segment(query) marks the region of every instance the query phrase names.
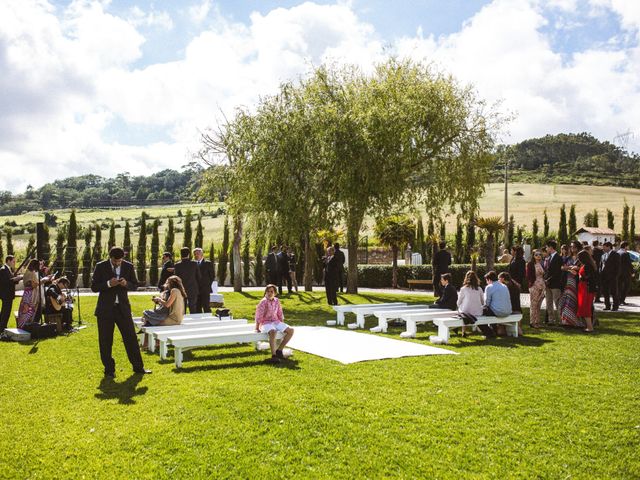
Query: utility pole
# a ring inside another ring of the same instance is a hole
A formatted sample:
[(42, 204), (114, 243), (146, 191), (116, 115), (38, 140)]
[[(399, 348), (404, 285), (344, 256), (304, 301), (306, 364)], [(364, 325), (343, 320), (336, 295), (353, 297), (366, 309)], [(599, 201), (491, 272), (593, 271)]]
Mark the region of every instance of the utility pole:
[(509, 232), (509, 223), (508, 200), (508, 168), (509, 160), (507, 154), (505, 154), (504, 157), (505, 164), (504, 169), (504, 245), (506, 248), (510, 247), (507, 245)]

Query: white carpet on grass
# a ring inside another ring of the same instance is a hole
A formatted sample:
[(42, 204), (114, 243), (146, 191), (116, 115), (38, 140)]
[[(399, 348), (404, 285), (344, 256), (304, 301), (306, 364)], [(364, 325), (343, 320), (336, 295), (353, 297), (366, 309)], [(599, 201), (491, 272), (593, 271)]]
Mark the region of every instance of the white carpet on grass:
[(288, 346), (294, 349), (347, 364), (364, 361), (411, 356), (458, 354), (448, 350), (411, 342), (392, 339), (382, 336), (324, 327), (301, 326), (303, 327), (295, 327), (295, 333)]

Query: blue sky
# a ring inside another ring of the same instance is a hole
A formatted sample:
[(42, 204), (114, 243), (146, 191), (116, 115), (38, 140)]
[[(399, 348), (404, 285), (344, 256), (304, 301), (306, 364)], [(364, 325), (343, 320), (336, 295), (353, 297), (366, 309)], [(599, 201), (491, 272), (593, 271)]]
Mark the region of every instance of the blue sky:
[(111, 0), (6, 0), (0, 3), (0, 90), (6, 95), (0, 103), (0, 163), (23, 165), (13, 179), (0, 179), (0, 189), (21, 190), (29, 183), (37, 187), (50, 179), (53, 164), (58, 176), (89, 173), (112, 175), (123, 170), (138, 174), (186, 164), (197, 149), (199, 132), (216, 124), (222, 112), (229, 114), (237, 106), (251, 106), (260, 95), (275, 91), (279, 82), (306, 74), (310, 66), (327, 61), (358, 63), (366, 69), (390, 53), (432, 63), (475, 88), (480, 96), (513, 118), (501, 136), (506, 143), (552, 133), (588, 131), (609, 142), (629, 131), (621, 145), (640, 152), (640, 34), (640, 2), (625, 0), (515, 0), (317, 1)]

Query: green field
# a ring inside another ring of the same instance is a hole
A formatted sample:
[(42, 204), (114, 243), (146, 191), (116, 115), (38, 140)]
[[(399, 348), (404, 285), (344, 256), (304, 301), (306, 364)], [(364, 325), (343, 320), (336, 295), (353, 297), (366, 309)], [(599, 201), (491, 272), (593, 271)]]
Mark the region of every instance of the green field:
[[(577, 221), (580, 226), (585, 214), (595, 209), (599, 210), (600, 224), (606, 227), (606, 209), (612, 210), (615, 216), (615, 225), (617, 230), (621, 230), (622, 222), (622, 211), (625, 198), (630, 206), (636, 206), (640, 216), (640, 189), (603, 186), (567, 185), (514, 183), (509, 185), (509, 212), (514, 215), (516, 223), (531, 228), (533, 218), (537, 218), (542, 232), (543, 210), (547, 209), (552, 232), (558, 229), (559, 211), (563, 203), (567, 205), (576, 204)], [(172, 216), (179, 231), (176, 235), (176, 245), (181, 244), (183, 223), (183, 218), (177, 217), (178, 209), (184, 214), (188, 208), (196, 214), (202, 210), (209, 212), (217, 210), (220, 204), (193, 204), (155, 207), (143, 209), (153, 218), (157, 217), (163, 221), (160, 232), (162, 242), (167, 217)], [(110, 223), (111, 219), (115, 220), (118, 226), (122, 227), (127, 219), (132, 222), (139, 219), (143, 208), (132, 208), (118, 209), (91, 209), (78, 211), (78, 221), (85, 225), (91, 222)], [(480, 216), (502, 216), (504, 211), (504, 184), (488, 184), (484, 197), (480, 200)], [(212, 218), (206, 214), (203, 221), (205, 232), (205, 246), (214, 241), (219, 248), (222, 237), (223, 216)], [(32, 212), (24, 215), (9, 217), (0, 217), (0, 224), (13, 220), (19, 225), (43, 220), (43, 212)], [(15, 247), (19, 249), (25, 247), (29, 235), (15, 235)], [(369, 235), (370, 241), (375, 241), (372, 233), (374, 221), (371, 217), (365, 221), (366, 228), (363, 233)], [(454, 231), (456, 218), (454, 214), (447, 218), (447, 229), (450, 233)], [(53, 211), (63, 221), (68, 219), (70, 210)], [(117, 242), (122, 240), (124, 228), (117, 228)], [(103, 231), (103, 243), (107, 240), (107, 231)], [(52, 244), (56, 235), (52, 230), (51, 238)], [(132, 239), (136, 244), (136, 234)], [(195, 221), (192, 226), (195, 232)], [(523, 195), (515, 195), (517, 191)]]
[[(599, 333), (590, 336), (557, 328), (532, 333), (527, 327), (524, 337), (489, 340), (454, 337), (448, 348), (460, 354), (455, 356), (433, 356), (374, 361), (348, 365), (299, 352), (287, 364), (274, 368), (263, 363), (266, 354), (247, 346), (227, 346), (197, 350), (186, 356), (183, 370), (176, 371), (171, 360), (161, 363), (156, 355), (142, 355), (154, 374), (141, 378), (132, 376), (117, 332), (115, 350), (117, 377), (115, 382), (102, 379), (94, 317), (89, 315), (96, 297), (81, 300), (89, 327), (73, 335), (28, 344), (0, 343), (0, 419), (0, 478), (329, 478), (517, 478), (628, 479), (640, 477), (640, 376), (640, 315), (602, 315)], [(303, 293), (282, 299), (286, 318), (294, 325), (318, 325), (333, 316), (319, 293)], [(258, 300), (257, 292), (224, 295), (236, 317), (251, 316)], [(422, 303), (425, 297), (373, 294), (342, 297), (341, 303), (399, 300)], [(136, 313), (151, 304), (148, 297), (132, 297)], [(426, 343), (432, 331), (421, 329), (415, 342)], [(396, 339), (400, 328), (393, 328), (388, 334)]]

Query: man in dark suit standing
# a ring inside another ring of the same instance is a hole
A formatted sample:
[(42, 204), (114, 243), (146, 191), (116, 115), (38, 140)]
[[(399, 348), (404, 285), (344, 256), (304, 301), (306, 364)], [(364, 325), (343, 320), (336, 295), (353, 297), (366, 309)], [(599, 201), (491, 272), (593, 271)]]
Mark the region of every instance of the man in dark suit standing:
[(433, 280), (434, 294), (439, 297), (442, 295), (441, 275), (449, 272), (449, 267), (451, 264), (451, 254), (446, 249), (446, 242), (440, 242), (438, 252), (436, 252), (433, 258)]
[(181, 261), (176, 263), (174, 267), (175, 270), (175, 274), (181, 278), (184, 288), (188, 298), (188, 303), (189, 313), (193, 314), (198, 312), (198, 299), (201, 279), (198, 264), (190, 258), (190, 251), (188, 247), (183, 247), (181, 250)]
[(328, 247), (324, 259), (324, 279), (326, 296), (329, 305), (338, 305), (337, 299), (338, 281), (338, 275), (339, 269), (338, 262), (334, 254), (334, 247)]
[(162, 291), (164, 290), (164, 286), (168, 278), (173, 275), (174, 271), (173, 255), (169, 252), (164, 252), (162, 256), (162, 267), (158, 285), (159, 290)]
[(9, 317), (10, 319), (13, 301), (15, 297), (15, 289), (16, 285), (22, 279), (22, 275), (14, 275), (13, 271), (15, 267), (15, 259), (11, 254), (5, 258), (5, 263), (0, 269), (0, 299), (2, 302), (2, 307), (0, 310), (0, 333), (4, 332), (8, 325)]
[[(600, 265), (601, 294), (603, 295), (605, 305), (604, 310), (608, 310), (617, 311), (619, 306), (618, 281), (618, 277), (620, 273), (620, 256), (617, 252), (613, 250), (613, 246), (611, 242), (605, 242), (603, 245), (603, 254)], [(611, 305), (611, 297), (613, 301)]]
[(277, 255), (278, 265), (278, 273), (279, 271), (277, 287), (278, 285), (278, 295), (282, 295), (283, 282), (286, 282), (288, 294), (291, 294), (292, 288), (291, 279), (289, 273), (289, 258), (286, 251), (286, 246), (282, 244), (280, 251)]
[(271, 284), (275, 285), (278, 283), (279, 271), (279, 265), (277, 253), (277, 247), (273, 246), (270, 253), (267, 256), (265, 263), (266, 276), (267, 280), (267, 284)]
[(626, 305), (626, 297), (629, 291), (634, 271), (631, 257), (628, 251), (628, 242), (621, 242), (619, 252), (620, 258), (620, 271), (618, 284), (619, 290), (619, 301), (620, 305)]
[(121, 247), (112, 247), (109, 253), (109, 259), (98, 263), (93, 272), (91, 287), (93, 292), (99, 292), (95, 314), (97, 318), (100, 354), (104, 369), (105, 376), (115, 378), (115, 363), (112, 354), (114, 327), (117, 326), (121, 334), (128, 358), (136, 374), (147, 374), (152, 372), (144, 367), (133, 323), (130, 303), (128, 297), (128, 290), (136, 290), (138, 283), (132, 263), (123, 260), (124, 252)]
[(592, 255), (595, 263), (598, 268), (597, 288), (596, 297), (594, 301), (597, 303), (601, 303), (600, 294), (600, 287), (599, 270), (601, 261), (603, 254), (603, 250), (600, 246), (598, 240), (594, 240), (592, 243)]
[(210, 302), (211, 284), (215, 279), (215, 275), (213, 265), (211, 261), (204, 259), (203, 248), (195, 248), (193, 252), (196, 263), (197, 263), (200, 275), (198, 299), (197, 307), (198, 313), (204, 312), (209, 314), (211, 311)]
[(554, 240), (549, 240), (546, 244), (548, 258), (547, 263), (547, 267), (544, 273), (545, 291), (546, 304), (548, 321), (551, 324), (559, 324), (559, 317), (558, 306), (562, 288), (562, 270), (563, 262), (561, 257), (557, 251), (557, 242)]
[(344, 275), (345, 254), (340, 248), (340, 244), (336, 242), (334, 245), (334, 255), (336, 259), (338, 266), (338, 285), (340, 293), (343, 293), (344, 287), (343, 283)]

